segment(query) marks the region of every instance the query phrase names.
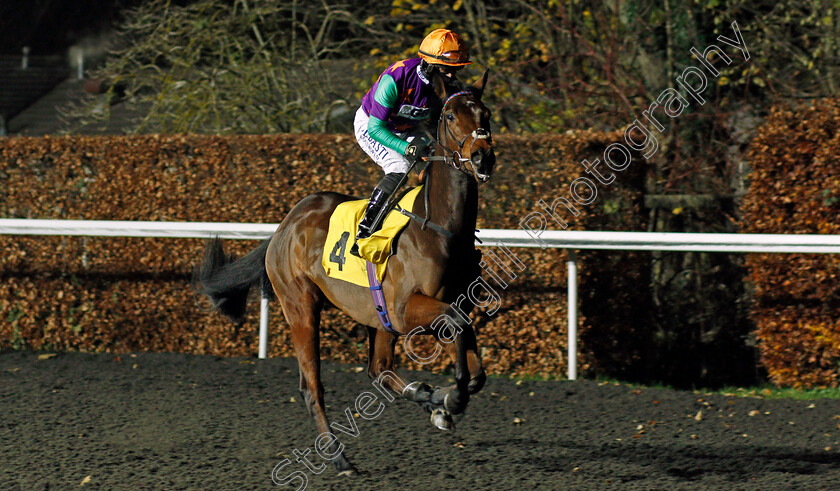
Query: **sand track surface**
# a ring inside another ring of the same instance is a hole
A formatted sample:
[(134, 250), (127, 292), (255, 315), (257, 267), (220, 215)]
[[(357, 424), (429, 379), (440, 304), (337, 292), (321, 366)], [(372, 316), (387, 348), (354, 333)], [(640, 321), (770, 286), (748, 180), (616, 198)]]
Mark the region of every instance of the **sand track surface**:
[[(361, 365), (324, 364), (322, 368), (329, 416), (356, 436), (336, 431), (348, 457), (362, 473), (350, 478), (337, 476), (331, 465), (318, 475), (294, 456), (303, 453), (316, 471), (325, 462), (314, 450), (317, 433), (298, 392), (298, 369), (295, 359), (262, 360), (174, 354), (139, 353), (135, 355), (60, 353), (48, 358), (39, 353), (9, 352), (0, 355), (0, 489), (206, 489), (297, 489), (305, 483), (307, 489), (471, 489), (840, 489), (840, 401), (827, 399), (804, 401), (745, 398), (583, 381), (536, 382), (491, 377), (482, 392), (472, 398), (466, 414), (458, 418), (456, 433), (437, 431), (419, 407), (404, 400), (387, 401), (371, 384)], [(356, 416), (355, 401), (364, 392), (372, 392), (384, 406), (371, 420)], [(398, 371), (407, 380), (421, 380), (439, 385), (448, 385), (447, 376), (421, 372)]]

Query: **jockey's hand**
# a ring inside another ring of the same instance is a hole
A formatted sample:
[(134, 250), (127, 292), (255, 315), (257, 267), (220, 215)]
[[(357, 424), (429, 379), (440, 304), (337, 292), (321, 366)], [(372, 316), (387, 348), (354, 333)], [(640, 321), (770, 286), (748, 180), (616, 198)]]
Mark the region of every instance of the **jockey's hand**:
[(433, 141), (429, 138), (425, 136), (418, 136), (413, 139), (406, 149), (405, 154), (406, 158), (413, 164), (430, 154), (433, 148)]

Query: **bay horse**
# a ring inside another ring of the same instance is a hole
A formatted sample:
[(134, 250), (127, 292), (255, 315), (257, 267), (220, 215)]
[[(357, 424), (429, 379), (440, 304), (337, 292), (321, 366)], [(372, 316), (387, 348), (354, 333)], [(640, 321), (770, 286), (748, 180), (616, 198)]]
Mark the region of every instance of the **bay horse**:
[[(423, 334), (434, 334), (455, 362), (453, 386), (435, 388), (420, 382), (402, 383), (393, 377), (379, 376), (394, 369), (396, 335), (383, 329), (368, 288), (327, 277), (321, 262), (331, 214), (338, 204), (358, 198), (331, 192), (319, 192), (302, 198), (282, 221), (271, 238), (238, 260), (224, 253), (219, 239), (211, 240), (195, 273), (194, 288), (210, 298), (215, 308), (235, 320), (243, 318), (250, 286), (261, 283), (264, 295), (278, 298), (290, 330), (300, 372), (300, 392), (321, 436), (331, 430), (325, 412), (324, 390), (320, 377), (319, 323), (322, 308), (327, 300), (357, 322), (366, 326), (369, 334), (368, 375), (384, 387), (420, 405), (432, 415), (432, 422), (441, 429), (452, 429), (451, 415), (463, 413), (471, 396), (482, 388), (486, 378), (478, 352), (475, 333), (469, 321), (451, 305), (479, 274), (479, 255), (474, 247), (479, 185), (491, 177), (495, 161), (489, 124), (490, 110), (480, 101), (489, 75), (487, 71), (475, 84), (451, 87), (437, 74), (432, 81), (441, 104), (435, 149), (425, 171), (426, 199), (416, 198), (412, 211), (438, 227), (411, 221), (398, 238), (396, 253), (389, 260), (382, 286), (393, 329), (403, 337), (421, 326)], [(328, 452), (341, 475), (357, 472), (334, 438)], [(447, 332), (433, 326), (434, 321), (444, 315), (454, 323)], [(467, 315), (475, 306), (463, 300), (457, 307)], [(448, 234), (435, 232), (442, 226)]]

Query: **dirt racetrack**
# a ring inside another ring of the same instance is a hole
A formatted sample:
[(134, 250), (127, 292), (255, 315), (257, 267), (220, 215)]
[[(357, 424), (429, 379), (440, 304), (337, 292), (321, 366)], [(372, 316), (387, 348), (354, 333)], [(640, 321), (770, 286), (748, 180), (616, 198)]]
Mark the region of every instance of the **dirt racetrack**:
[[(288, 456), (292, 463), (276, 472), (278, 481), (298, 470), (308, 481), (307, 489), (779, 489), (840, 489), (840, 401), (826, 399), (807, 401), (753, 399), (591, 382), (538, 382), (491, 378), (483, 392), (473, 398), (454, 435), (435, 429), (419, 407), (404, 400), (384, 401), (384, 409), (376, 419), (355, 418), (357, 437), (336, 433), (361, 475), (350, 478), (337, 476), (331, 466), (317, 476), (295, 461), (294, 450), (305, 453), (315, 467), (324, 461), (312, 450), (317, 435), (297, 391), (297, 365), (293, 359), (262, 360), (173, 354), (99, 355), (64, 353), (41, 360), (36, 353), (8, 352), (0, 355), (0, 489), (191, 489), (297, 489), (303, 479), (294, 478), (284, 487), (272, 483), (272, 470)], [(352, 429), (343, 413), (363, 391), (376, 391), (358, 366), (324, 363), (323, 376), (330, 418)], [(446, 385), (446, 376), (401, 370), (400, 375)]]

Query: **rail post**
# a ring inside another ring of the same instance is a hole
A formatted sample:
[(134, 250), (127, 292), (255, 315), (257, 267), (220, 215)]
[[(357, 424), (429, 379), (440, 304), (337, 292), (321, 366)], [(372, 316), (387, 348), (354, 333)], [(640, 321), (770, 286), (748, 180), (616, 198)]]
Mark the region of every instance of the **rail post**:
[(577, 309), (578, 300), (577, 281), (577, 266), (575, 249), (567, 249), (568, 258), (567, 263), (567, 291), (568, 307), (567, 354), (568, 376), (568, 380), (576, 380), (577, 376), (577, 326), (578, 322)]
[(261, 303), (259, 331), (259, 342), (258, 359), (267, 359), (268, 330), (269, 316), (269, 300), (264, 294), (261, 298)]

